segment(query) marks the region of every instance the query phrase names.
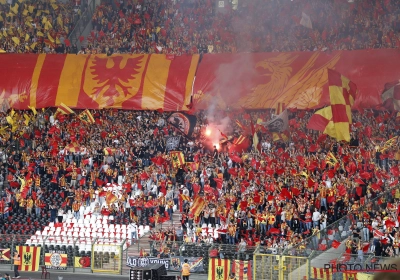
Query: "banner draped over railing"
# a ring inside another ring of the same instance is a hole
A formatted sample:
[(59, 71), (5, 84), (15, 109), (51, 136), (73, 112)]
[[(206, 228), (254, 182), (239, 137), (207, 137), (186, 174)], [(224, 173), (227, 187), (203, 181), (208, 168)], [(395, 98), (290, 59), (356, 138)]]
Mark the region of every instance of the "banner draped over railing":
[(359, 92), (353, 108), (374, 108), (382, 103), (380, 97), (386, 83), (392, 83), (400, 79), (400, 66), (397, 62), (400, 58), (400, 51), (395, 49), (376, 49), (370, 50), (322, 52), (260, 53), (221, 54), (207, 54), (203, 56), (197, 72), (193, 93), (194, 108), (199, 109), (206, 109), (210, 107), (219, 109), (234, 108), (259, 109), (274, 108), (279, 104), (283, 104), (287, 107), (301, 109), (321, 108), (329, 104), (329, 94), (324, 94), (325, 98), (321, 99), (322, 93), (328, 92), (328, 75), (327, 69), (333, 69), (348, 78), (357, 85)]
[(44, 54), (34, 55), (5, 54), (0, 56), (0, 102), (8, 102), (15, 109), (26, 109), (30, 106), (37, 108), (54, 107), (63, 103), (72, 108), (86, 108), (93, 109), (109, 107), (136, 110), (155, 110), (160, 109), (167, 111), (187, 110), (190, 101), (193, 82), (199, 59), (199, 55), (168, 57), (164, 55), (149, 54), (119, 55), (48, 55)]
[(111, 56), (104, 55), (4, 54), (0, 55), (0, 106), (6, 102), (16, 109), (28, 109), (28, 105), (37, 108), (54, 107), (63, 103), (67, 106), (80, 109), (115, 108), (135, 110), (148, 110), (179, 111), (213, 108), (221, 109), (234, 108), (257, 109), (274, 108), (281, 104), (288, 108), (309, 109), (321, 108), (329, 104), (328, 87), (328, 69), (333, 69), (356, 84), (359, 91), (353, 109), (362, 108), (375, 108), (382, 103), (381, 96), (386, 84), (392, 84), (400, 80), (400, 51), (395, 49), (375, 49), (371, 50), (320, 52), (205, 54), (199, 63), (199, 55), (168, 56), (161, 54), (115, 54)]

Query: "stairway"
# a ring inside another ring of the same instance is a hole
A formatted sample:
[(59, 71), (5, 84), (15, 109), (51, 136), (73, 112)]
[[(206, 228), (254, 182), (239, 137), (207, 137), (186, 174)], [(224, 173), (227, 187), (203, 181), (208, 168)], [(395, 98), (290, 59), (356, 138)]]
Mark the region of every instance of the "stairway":
[[(138, 242), (134, 245), (130, 245), (124, 253), (123, 251), (123, 259), (122, 268), (123, 274), (128, 274), (129, 272), (129, 268), (130, 267), (126, 266), (127, 256), (134, 256), (139, 257), (140, 251), (141, 247), (142, 248), (148, 253), (150, 252), (150, 244), (152, 240), (149, 237), (149, 233), (146, 233), (144, 236), (140, 237), (139, 242)], [(173, 213), (173, 218), (172, 222), (168, 221), (162, 224), (158, 225), (158, 228), (174, 227), (176, 228), (180, 226), (181, 226), (181, 224), (180, 220), (181, 216), (179, 210)]]
[[(89, 2), (87, 7), (83, 12), (82, 10), (81, 16), (77, 23), (76, 23), (75, 27), (70, 34), (68, 38), (70, 40), (71, 44), (72, 45), (77, 44), (79, 50), (82, 47), (86, 47), (87, 45), (87, 39), (86, 39), (90, 33), (92, 28), (91, 21), (93, 14), (95, 10), (95, 0), (89, 0)], [(81, 42), (79, 40), (79, 39), (82, 35), (85, 39)]]

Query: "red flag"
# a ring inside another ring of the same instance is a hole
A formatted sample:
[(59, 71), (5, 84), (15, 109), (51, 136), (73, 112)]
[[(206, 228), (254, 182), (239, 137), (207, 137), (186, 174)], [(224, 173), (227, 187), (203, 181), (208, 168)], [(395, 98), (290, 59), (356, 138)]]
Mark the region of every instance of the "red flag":
[(366, 253), (367, 253), (370, 245), (371, 244), (368, 243), (364, 244), (363, 248), (363, 252)]
[(385, 223), (386, 227), (395, 227), (396, 225), (396, 223), (390, 220), (386, 220)]
[(333, 248), (337, 249), (341, 244), (339, 241), (335, 240), (333, 240), (332, 245)]
[(213, 180), (217, 183), (217, 187), (218, 189), (222, 189), (223, 179), (219, 178), (213, 178)]
[(362, 196), (362, 187), (357, 187), (356, 190), (357, 195), (360, 197)]

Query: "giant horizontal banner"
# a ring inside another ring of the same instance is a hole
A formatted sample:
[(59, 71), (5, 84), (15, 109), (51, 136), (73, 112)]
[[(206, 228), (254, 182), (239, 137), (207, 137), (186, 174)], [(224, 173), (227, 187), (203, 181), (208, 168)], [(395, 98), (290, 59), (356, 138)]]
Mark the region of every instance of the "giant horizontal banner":
[(93, 109), (110, 107), (135, 110), (162, 109), (166, 111), (186, 110), (190, 102), (193, 82), (199, 59), (199, 55), (168, 57), (162, 54), (106, 55), (66, 55), (2, 54), (0, 58), (0, 102), (8, 102), (15, 109), (26, 109), (30, 106), (37, 108), (54, 107), (62, 103), (72, 108), (86, 108)]
[(323, 52), (261, 53), (220, 54), (207, 54), (201, 59), (194, 84), (193, 97), (195, 109), (220, 108), (224, 109), (228, 108), (241, 107), (249, 109), (274, 108), (280, 103), (288, 107), (302, 109), (319, 108), (328, 104), (329, 100), (321, 99), (322, 93), (328, 91), (327, 83), (328, 79), (327, 69), (335, 70), (355, 83), (359, 89), (359, 93), (353, 108), (374, 108), (382, 103), (380, 97), (386, 83), (400, 80), (400, 51), (395, 49), (377, 49), (371, 50)]

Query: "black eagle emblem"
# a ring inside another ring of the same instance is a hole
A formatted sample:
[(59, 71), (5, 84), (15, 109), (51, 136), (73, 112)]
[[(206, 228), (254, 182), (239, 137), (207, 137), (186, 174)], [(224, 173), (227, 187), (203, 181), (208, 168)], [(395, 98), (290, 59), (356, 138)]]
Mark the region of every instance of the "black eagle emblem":
[(218, 266), (216, 269), (216, 280), (223, 280), (224, 278), (224, 268), (222, 266)]
[(32, 256), (31, 253), (25, 253), (23, 257), (24, 266), (25, 265), (30, 265), (31, 263)]

